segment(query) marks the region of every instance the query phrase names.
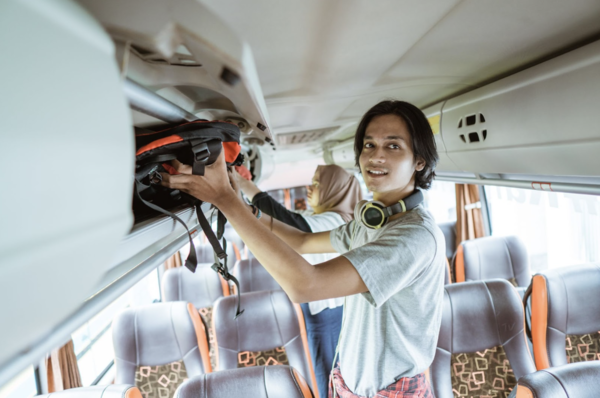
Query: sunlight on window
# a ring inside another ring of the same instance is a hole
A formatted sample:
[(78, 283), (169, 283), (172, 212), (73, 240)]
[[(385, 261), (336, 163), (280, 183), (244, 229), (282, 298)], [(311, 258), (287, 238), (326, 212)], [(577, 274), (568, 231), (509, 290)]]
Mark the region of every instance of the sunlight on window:
[(160, 300), (160, 289), (158, 281), (158, 270), (154, 270), (138, 283), (85, 324), (78, 330), (72, 334), (74, 345), (83, 386), (90, 386), (97, 377), (110, 365), (114, 358), (111, 328), (113, 318), (121, 311), (126, 308), (150, 304)]
[(430, 189), (424, 192), (426, 209), (430, 212), (438, 224), (448, 222), (456, 221), (456, 201), (455, 184), (451, 182), (439, 181), (434, 181)]
[(492, 235), (497, 236), (516, 235), (523, 240), (529, 252), (531, 267), (533, 273), (546, 269), (593, 262), (600, 262), (600, 201), (597, 196), (547, 192), (501, 187), (485, 187), (492, 227)]
[(32, 397), (37, 395), (36, 383), (34, 370), (32, 366), (30, 366), (6, 384), (0, 387), (0, 398), (21, 398)]

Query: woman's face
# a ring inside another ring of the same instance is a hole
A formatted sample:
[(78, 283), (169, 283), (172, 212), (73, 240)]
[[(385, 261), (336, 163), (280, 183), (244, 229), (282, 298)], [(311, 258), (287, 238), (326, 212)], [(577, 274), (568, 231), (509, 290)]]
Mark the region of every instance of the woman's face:
[(314, 175), (312, 181), (312, 185), (308, 187), (307, 194), (308, 202), (309, 206), (313, 208), (313, 209), (318, 205), (319, 197), (319, 171), (318, 168)]

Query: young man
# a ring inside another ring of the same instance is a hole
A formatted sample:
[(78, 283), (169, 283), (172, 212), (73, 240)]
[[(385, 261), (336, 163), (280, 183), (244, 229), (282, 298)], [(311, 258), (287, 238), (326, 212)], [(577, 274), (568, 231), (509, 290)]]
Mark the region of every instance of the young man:
[[(222, 154), (213, 166), (208, 167), (204, 176), (192, 176), (190, 166), (175, 165), (183, 175), (164, 176), (163, 185), (181, 190), (215, 205), (222, 211), (255, 256), (279, 283), (293, 301), (299, 303), (346, 296), (345, 317), (339, 347), (339, 361), (333, 373), (332, 386), (339, 397), (381, 396), (408, 397), (433, 397), (424, 373), (433, 360), (441, 321), (445, 259), (445, 245), (443, 235), (428, 212), (420, 205), (409, 210), (392, 215), (384, 226), (378, 229), (367, 228), (359, 218), (330, 232), (306, 233), (263, 216), (259, 221), (239, 199), (230, 184)], [(428, 189), (435, 174), (434, 170), (438, 158), (432, 131), (424, 114), (413, 105), (399, 101), (384, 101), (374, 106), (363, 116), (355, 137), (355, 152), (356, 162), (375, 201), (391, 206), (409, 197), (419, 189)], [(340, 257), (312, 266), (298, 254), (340, 252)]]

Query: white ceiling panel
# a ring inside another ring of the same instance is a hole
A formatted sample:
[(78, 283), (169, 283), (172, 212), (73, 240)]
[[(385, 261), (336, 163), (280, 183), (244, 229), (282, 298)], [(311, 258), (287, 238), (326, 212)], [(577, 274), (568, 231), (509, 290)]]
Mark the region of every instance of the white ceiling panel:
[(504, 0), (500, 1), (468, 0), (354, 0), (350, 1), (292, 0), (285, 1), (267, 0), (244, 1), (238, 0), (198, 0), (204, 3), (234, 29), (252, 47), (259, 76), (275, 134), (332, 126), (356, 120), (377, 101), (390, 98), (402, 99), (423, 106), (471, 89), (576, 46), (600, 34), (600, 0)]

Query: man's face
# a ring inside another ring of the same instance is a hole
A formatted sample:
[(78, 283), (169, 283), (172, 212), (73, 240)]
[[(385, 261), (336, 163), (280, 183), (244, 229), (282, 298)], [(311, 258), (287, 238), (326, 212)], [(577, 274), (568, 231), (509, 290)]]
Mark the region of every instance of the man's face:
[(374, 195), (374, 199), (384, 201), (388, 199), (392, 203), (411, 193), (414, 189), (414, 173), (423, 169), (426, 163), (422, 158), (415, 161), (412, 146), (411, 136), (404, 120), (397, 115), (381, 115), (372, 119), (366, 129), (362, 150), (359, 160), (361, 171), (367, 187)]

